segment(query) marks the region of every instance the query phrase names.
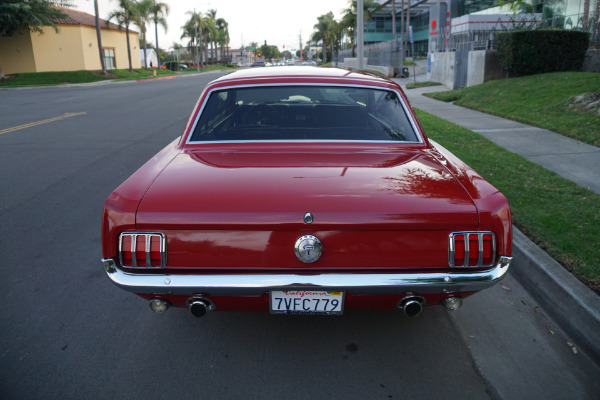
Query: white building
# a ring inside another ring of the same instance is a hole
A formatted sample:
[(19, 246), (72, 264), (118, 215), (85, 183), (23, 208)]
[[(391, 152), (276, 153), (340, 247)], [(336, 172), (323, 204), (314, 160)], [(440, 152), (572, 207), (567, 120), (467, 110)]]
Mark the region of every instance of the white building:
[[(147, 49), (146, 52), (146, 60), (147, 64), (145, 64), (149, 67), (159, 67), (159, 63), (157, 55), (154, 49)], [(140, 49), (140, 61), (142, 68), (144, 65), (144, 49)]]

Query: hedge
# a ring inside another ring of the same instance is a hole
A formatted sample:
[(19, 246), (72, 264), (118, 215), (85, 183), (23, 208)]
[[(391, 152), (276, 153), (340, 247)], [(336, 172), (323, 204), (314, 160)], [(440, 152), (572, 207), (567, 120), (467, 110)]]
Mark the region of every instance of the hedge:
[(567, 71), (581, 71), (589, 43), (589, 34), (581, 31), (555, 30), (527, 30), (523, 31), (512, 31), (500, 32), (497, 37), (497, 51), (502, 69), (512, 75), (528, 75), (552, 72)]

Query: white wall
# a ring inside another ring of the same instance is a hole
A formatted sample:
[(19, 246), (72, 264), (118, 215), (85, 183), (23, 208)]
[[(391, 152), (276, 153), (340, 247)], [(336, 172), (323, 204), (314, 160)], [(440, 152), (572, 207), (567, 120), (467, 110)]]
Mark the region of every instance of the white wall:
[(427, 80), (441, 83), (441, 84), (450, 89), (454, 89), (454, 74), (455, 52), (442, 52), (438, 53), (431, 53), (427, 56), (432, 57), (431, 64), (431, 71), (427, 73)]

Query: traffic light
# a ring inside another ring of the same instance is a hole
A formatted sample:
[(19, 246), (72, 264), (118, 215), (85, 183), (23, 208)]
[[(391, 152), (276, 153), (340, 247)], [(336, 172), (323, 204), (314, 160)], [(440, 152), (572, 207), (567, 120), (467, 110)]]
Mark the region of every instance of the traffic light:
[(260, 53), (258, 53), (258, 57), (261, 57), (263, 55)]

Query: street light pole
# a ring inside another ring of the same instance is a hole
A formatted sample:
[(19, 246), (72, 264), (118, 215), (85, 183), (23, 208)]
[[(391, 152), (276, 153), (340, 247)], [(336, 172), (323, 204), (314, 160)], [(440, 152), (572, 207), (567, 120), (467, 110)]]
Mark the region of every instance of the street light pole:
[(364, 11), (363, 0), (358, 0), (357, 3), (357, 47), (358, 67), (359, 71), (363, 69), (364, 46)]

